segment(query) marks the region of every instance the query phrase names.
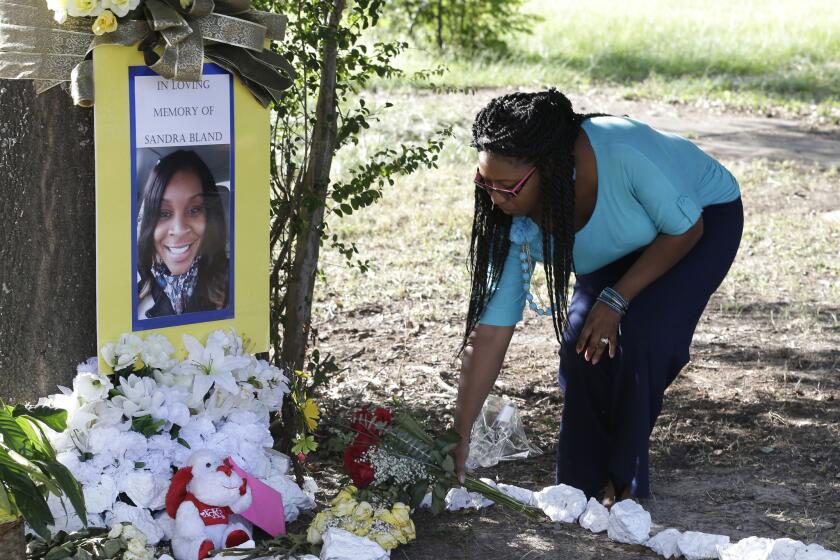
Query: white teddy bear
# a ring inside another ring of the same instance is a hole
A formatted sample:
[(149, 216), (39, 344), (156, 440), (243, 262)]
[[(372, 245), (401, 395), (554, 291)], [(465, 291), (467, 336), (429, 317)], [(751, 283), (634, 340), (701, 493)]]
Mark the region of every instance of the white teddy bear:
[(172, 548), (176, 560), (202, 560), (208, 557), (212, 550), (236, 546), (251, 539), (251, 532), (247, 525), (231, 517), (248, 509), (252, 502), (252, 494), (247, 482), (234, 471), (228, 459), (222, 461), (212, 450), (202, 449), (193, 453), (185, 466), (177, 471), (172, 480), (166, 498), (167, 514), (175, 520)]

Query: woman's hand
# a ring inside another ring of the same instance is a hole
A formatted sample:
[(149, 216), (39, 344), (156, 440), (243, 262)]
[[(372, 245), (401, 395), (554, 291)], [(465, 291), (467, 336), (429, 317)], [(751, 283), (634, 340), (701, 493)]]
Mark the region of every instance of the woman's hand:
[[(618, 313), (600, 301), (596, 301), (590, 310), (584, 326), (576, 345), (576, 352), (585, 351), (584, 357), (587, 361), (591, 360), (593, 365), (598, 363), (604, 351), (608, 346), (610, 358), (614, 358), (617, 341), (617, 332), (621, 317)], [(604, 340), (608, 338), (608, 343)]]
[(455, 464), (456, 474), (460, 483), (463, 484), (465, 479), (466, 471), (466, 461), (469, 455), (469, 442), (462, 440), (452, 452), (452, 454)]

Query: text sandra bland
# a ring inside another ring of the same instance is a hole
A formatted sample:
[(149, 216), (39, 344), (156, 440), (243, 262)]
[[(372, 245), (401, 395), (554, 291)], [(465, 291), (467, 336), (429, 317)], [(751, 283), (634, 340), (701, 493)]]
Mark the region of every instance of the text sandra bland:
[(178, 145), (189, 144), (218, 143), (222, 141), (224, 136), (222, 132), (190, 132), (188, 133), (177, 133), (155, 134), (144, 135), (144, 146), (180, 144)]

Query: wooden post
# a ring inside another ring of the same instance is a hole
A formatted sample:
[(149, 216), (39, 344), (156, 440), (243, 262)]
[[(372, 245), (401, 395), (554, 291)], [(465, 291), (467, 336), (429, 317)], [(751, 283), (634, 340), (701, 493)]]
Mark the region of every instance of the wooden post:
[[(32, 82), (22, 80), (0, 80), (0, 397), (7, 402), (35, 401), (39, 396), (57, 392), (56, 384), (69, 385), (74, 377), (76, 365), (96, 353), (95, 177), (92, 110), (74, 107), (71, 97), (57, 87), (41, 95), (35, 95)], [(110, 188), (130, 188), (126, 185), (111, 185)]]

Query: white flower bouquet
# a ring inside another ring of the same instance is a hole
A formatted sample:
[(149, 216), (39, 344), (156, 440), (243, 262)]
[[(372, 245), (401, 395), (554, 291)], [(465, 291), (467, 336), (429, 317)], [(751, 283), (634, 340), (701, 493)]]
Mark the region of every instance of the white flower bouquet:
[[(102, 350), (103, 359), (114, 369), (114, 375), (99, 374), (95, 358), (80, 366), (71, 388), (60, 387), (61, 392), (38, 402), (67, 410), (67, 430), (48, 434), (59, 459), (81, 483), (87, 506), (88, 526), (101, 528), (129, 522), (142, 532), (150, 546), (171, 535), (171, 521), (164, 514), (164, 500), (173, 472), (184, 463), (193, 450), (206, 447), (233, 458), (238, 465), (282, 494), (287, 522), (296, 519), (300, 509), (314, 508), (314, 501), (288, 477), (289, 458), (272, 449), (273, 439), (269, 431), (270, 412), (279, 410), (288, 391), (287, 373), (244, 351), (242, 339), (233, 332), (218, 331), (210, 335), (205, 346), (189, 335), (183, 336), (187, 356), (181, 361), (166, 337), (154, 333), (143, 339), (133, 334), (123, 335), (118, 342), (106, 345)], [(71, 532), (82, 528), (83, 522), (53, 496), (48, 502), (57, 522), (51, 529)]]

